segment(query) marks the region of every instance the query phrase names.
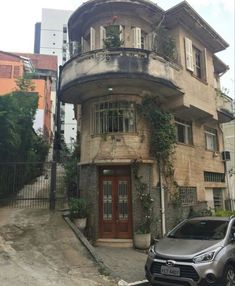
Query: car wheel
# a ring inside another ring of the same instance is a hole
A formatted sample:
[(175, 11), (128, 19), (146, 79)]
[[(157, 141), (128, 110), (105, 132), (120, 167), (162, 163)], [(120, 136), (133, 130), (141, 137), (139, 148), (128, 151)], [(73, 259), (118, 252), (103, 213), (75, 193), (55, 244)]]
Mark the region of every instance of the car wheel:
[(230, 265), (228, 265), (225, 269), (223, 280), (224, 280), (224, 285), (227, 286), (235, 286), (235, 270), (234, 266)]

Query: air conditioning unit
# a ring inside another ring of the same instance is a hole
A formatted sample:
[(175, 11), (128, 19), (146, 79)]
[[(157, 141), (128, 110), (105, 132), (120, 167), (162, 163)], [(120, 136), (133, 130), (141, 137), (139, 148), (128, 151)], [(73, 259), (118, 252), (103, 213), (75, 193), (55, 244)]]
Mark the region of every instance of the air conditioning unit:
[(222, 160), (226, 161), (230, 161), (231, 157), (230, 156), (230, 152), (228, 151), (223, 151), (222, 154)]

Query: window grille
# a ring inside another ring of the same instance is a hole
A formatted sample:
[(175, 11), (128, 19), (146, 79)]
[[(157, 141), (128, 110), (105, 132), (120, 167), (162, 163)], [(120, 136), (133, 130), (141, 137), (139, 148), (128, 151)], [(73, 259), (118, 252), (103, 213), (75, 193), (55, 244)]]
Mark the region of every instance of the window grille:
[(93, 117), (93, 130), (94, 134), (98, 134), (122, 132), (126, 133), (135, 132), (136, 128), (135, 104), (131, 102), (123, 101), (116, 102), (107, 102), (99, 103), (95, 104), (94, 108)]
[(209, 172), (205, 171), (204, 174), (204, 181), (209, 182), (225, 182), (225, 174), (223, 173)]
[(222, 210), (223, 208), (223, 197), (222, 190), (220, 189), (213, 189), (213, 193), (214, 209), (217, 210)]
[(197, 203), (197, 191), (196, 187), (180, 187), (179, 190), (179, 197), (182, 204), (182, 205), (186, 205), (188, 206), (193, 205)]

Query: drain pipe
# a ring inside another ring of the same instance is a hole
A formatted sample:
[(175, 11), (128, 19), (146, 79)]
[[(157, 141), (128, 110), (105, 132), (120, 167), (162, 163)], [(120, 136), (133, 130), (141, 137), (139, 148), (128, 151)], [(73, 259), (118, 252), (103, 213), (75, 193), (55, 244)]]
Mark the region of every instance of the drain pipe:
[(164, 189), (162, 185), (161, 172), (161, 160), (159, 157), (157, 161), (158, 167), (159, 184), (160, 193), (161, 205), (161, 215), (162, 231), (162, 236), (164, 236), (166, 232), (166, 226), (165, 209), (165, 196)]

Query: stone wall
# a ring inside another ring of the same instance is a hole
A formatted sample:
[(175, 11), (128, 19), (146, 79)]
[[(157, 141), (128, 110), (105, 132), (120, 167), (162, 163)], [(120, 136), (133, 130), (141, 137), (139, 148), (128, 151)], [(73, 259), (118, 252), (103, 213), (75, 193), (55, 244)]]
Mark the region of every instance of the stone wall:
[(79, 181), (80, 192), (81, 196), (86, 198), (87, 199), (90, 206), (90, 209), (88, 219), (88, 231), (87, 229), (88, 236), (94, 238), (92, 239), (97, 239), (98, 237), (98, 227), (99, 219), (98, 221), (99, 213), (99, 204), (98, 206), (99, 199), (98, 178), (98, 173), (97, 166), (95, 165), (89, 164), (91, 165), (84, 165), (80, 166), (80, 183)]

